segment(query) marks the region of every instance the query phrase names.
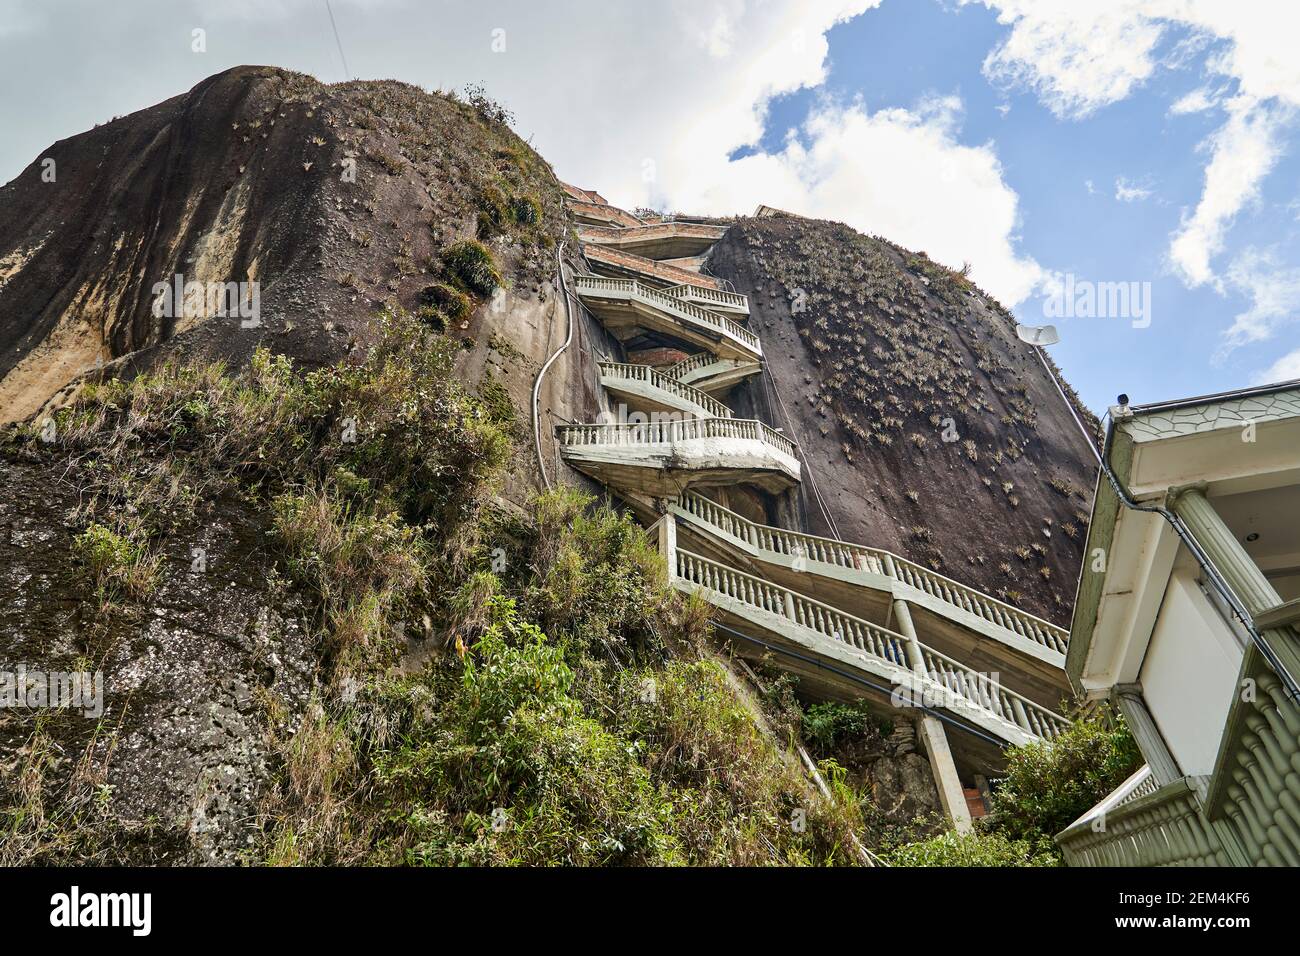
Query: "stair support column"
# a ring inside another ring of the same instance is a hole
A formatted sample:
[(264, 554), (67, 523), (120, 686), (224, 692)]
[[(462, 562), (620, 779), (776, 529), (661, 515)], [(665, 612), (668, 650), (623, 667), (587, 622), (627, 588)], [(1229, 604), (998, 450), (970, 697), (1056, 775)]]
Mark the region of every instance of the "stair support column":
[(669, 582), (677, 577), (676, 552), (677, 548), (676, 517), (670, 510), (666, 509), (659, 523), (658, 543), (659, 551), (664, 557), (666, 563)]
[(917, 733), (926, 751), (942, 807), (953, 828), (960, 834), (970, 833), (974, 827), (961, 781), (956, 768), (943, 724), (939, 719), (930, 715), (924, 714), (916, 719)]
[[(922, 713), (915, 721), (918, 736), (921, 740), (929, 760), (933, 777), (944, 812), (956, 831), (963, 834), (971, 832), (973, 825), (962, 784), (951, 751), (943, 723), (936, 717)], [(912, 672), (924, 676), (926, 669), (909, 606), (905, 600), (897, 598), (891, 603), (898, 625), (898, 631), (906, 637), (906, 651)]]
[(1132, 734), (1137, 741), (1158, 786), (1163, 786), (1180, 779), (1183, 775), (1175, 759), (1169, 750), (1143, 699), (1139, 684), (1115, 685), (1112, 694), (1113, 702), (1125, 719)]
[(898, 631), (907, 638), (905, 648), (911, 670), (916, 673), (924, 675), (926, 671), (925, 663), (920, 648), (916, 632), (907, 602), (900, 598), (895, 598), (892, 603), (893, 612), (898, 624)]

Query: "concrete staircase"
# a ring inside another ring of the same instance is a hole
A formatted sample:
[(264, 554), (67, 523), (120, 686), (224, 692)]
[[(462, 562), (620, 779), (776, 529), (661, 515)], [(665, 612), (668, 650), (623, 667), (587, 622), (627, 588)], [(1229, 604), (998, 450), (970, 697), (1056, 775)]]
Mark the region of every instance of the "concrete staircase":
[(633, 423), (564, 425), (555, 428), (562, 457), (569, 465), (619, 492), (656, 534), (672, 586), (711, 604), (720, 634), (731, 638), (737, 654), (769, 662), (799, 676), (801, 693), (826, 699), (867, 700), (880, 709), (911, 714), (931, 761), (944, 807), (960, 830), (970, 825), (967, 792), (956, 764), (977, 781), (1000, 766), (1002, 747), (1053, 738), (1069, 723), (1054, 710), (1069, 688), (1062, 669), (1069, 633), (1048, 622), (887, 551), (758, 523), (723, 505), (729, 493), (783, 495), (802, 478), (799, 450), (789, 437), (759, 421), (737, 419), (723, 399), (731, 388), (762, 370), (762, 344), (742, 323), (749, 315), (748, 300), (695, 270), (727, 226), (710, 223), (642, 220), (609, 206), (597, 193), (568, 187), (587, 263), (598, 273), (574, 276), (572, 287), (580, 302), (619, 342), (655, 345), (637, 354), (694, 352), (675, 364), (656, 367), (628, 362), (600, 362), (600, 384), (644, 420)]

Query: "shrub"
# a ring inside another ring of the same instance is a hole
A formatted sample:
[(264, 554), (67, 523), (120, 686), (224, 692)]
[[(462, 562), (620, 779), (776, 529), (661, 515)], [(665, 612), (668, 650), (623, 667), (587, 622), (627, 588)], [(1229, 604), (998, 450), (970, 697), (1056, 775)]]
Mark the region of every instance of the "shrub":
[(515, 118), (513, 113), (498, 101), (490, 97), (483, 86), (479, 84), (470, 84), (465, 87), (464, 92), (466, 101), (482, 119), (490, 123), (494, 123), (506, 126), (513, 126)]
[(476, 204), (479, 210), (477, 235), (482, 239), (490, 238), (503, 230), (509, 220), (513, 218), (513, 206), (497, 186), (488, 185), (479, 192)]
[(1027, 841), (1009, 839), (1001, 834), (977, 831), (962, 835), (950, 830), (927, 840), (903, 845), (888, 853), (887, 860), (892, 866), (911, 867), (978, 867), (1045, 866), (1054, 865), (1055, 861), (1051, 856), (1039, 852)]
[(1010, 838), (1036, 841), (1053, 837), (1116, 788), (1141, 765), (1142, 757), (1123, 719), (1116, 716), (1109, 724), (1101, 715), (1076, 719), (1067, 730), (1050, 742), (1040, 741), (1007, 750), (1008, 770), (993, 794), (991, 822), (997, 830)]
[(471, 309), (471, 301), (463, 292), (443, 283), (434, 283), (421, 291), (421, 303), (425, 306), (431, 306), (453, 321), (459, 320), (468, 314)]
[(521, 225), (535, 225), (541, 221), (542, 213), (541, 206), (537, 199), (531, 196), (517, 196), (512, 202), (512, 212), (514, 220)]
[(491, 295), (502, 282), (492, 253), (481, 243), (475, 240), (463, 240), (450, 245), (442, 254), (449, 274), (471, 292), (485, 298)]
[(447, 327), (447, 316), (435, 306), (423, 305), (416, 310), (416, 317), (427, 326), (438, 332), (444, 332)]
[(98, 596), (103, 604), (114, 603), (120, 599), (139, 600), (149, 595), (155, 586), (159, 561), (146, 547), (102, 524), (92, 522), (74, 541), (74, 549), (77, 556), (93, 576)]
[(852, 705), (835, 702), (824, 702), (811, 705), (803, 714), (802, 729), (805, 740), (822, 752), (828, 752), (844, 739), (863, 735), (869, 726), (874, 723), (874, 718), (864, 705)]
[(588, 648), (599, 648), (605, 653), (625, 657), (629, 648), (643, 648), (651, 636), (652, 616), (668, 601), (662, 559), (642, 529), (631, 518), (606, 508), (591, 510), (594, 496), (569, 489), (558, 489), (538, 497), (535, 504), (534, 582), (525, 594), (524, 605), (551, 636), (572, 638)]

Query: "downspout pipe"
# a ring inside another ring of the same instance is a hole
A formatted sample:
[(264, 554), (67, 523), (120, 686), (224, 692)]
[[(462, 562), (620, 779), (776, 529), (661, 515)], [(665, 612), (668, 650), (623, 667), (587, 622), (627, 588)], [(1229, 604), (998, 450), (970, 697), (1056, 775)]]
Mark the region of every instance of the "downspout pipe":
[(561, 297), (567, 319), (568, 330), (566, 339), (548, 359), (539, 371), (534, 384), (532, 396), (532, 413), (534, 437), (538, 463), (543, 483), (548, 491), (552, 488), (552, 483), (546, 472), (541, 445), (539, 399), (542, 382), (547, 370), (572, 343), (575, 322), (569, 300), (569, 294), (564, 276), (563, 253), (566, 243), (562, 241), (557, 248), (557, 279)]

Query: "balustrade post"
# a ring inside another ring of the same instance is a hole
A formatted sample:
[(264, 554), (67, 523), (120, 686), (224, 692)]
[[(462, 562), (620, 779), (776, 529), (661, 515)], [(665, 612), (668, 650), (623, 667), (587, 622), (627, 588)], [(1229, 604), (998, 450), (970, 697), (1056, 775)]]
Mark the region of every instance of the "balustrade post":
[(923, 715), (916, 719), (917, 734), (923, 744), (930, 762), (932, 772), (944, 811), (958, 833), (970, 833), (973, 828), (973, 823), (965, 797), (964, 789), (957, 771), (943, 724), (935, 716)]

